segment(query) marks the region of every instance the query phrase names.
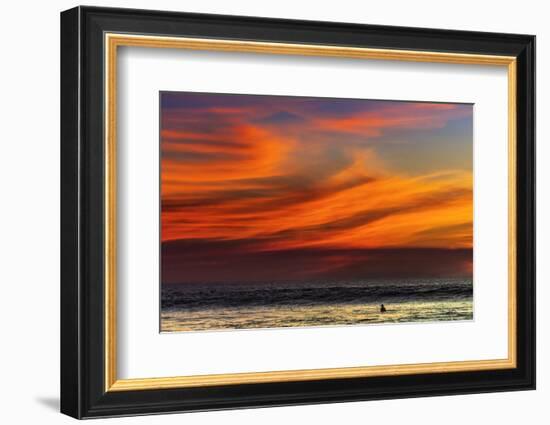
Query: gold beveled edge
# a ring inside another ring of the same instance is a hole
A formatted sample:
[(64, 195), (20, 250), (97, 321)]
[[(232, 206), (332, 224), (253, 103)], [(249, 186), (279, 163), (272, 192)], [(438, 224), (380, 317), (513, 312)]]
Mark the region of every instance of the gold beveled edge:
[(514, 369), (517, 365), (517, 262), (517, 181), (516, 177), (517, 163), (517, 118), (516, 114), (517, 104), (517, 62), (515, 59), (508, 64), (508, 326), (509, 330), (508, 335), (508, 356), (512, 363)]
[(195, 387), (278, 382), (301, 381), (310, 381), (314, 380), (407, 375), (422, 373), (439, 373), (490, 370), (513, 368), (511, 361), (503, 358), (503, 360), (471, 361), (446, 362), (385, 366), (375, 366), (317, 369), (296, 370), (250, 373), (240, 373), (156, 378), (134, 379), (124, 379), (118, 380), (110, 387), (108, 391), (119, 391), (174, 388), (183, 387)]
[(105, 193), (104, 197), (105, 205), (105, 231), (104, 235), (105, 241), (105, 285), (104, 289), (105, 293), (105, 321), (104, 325), (105, 339), (105, 353), (104, 380), (106, 392), (115, 383), (117, 374), (116, 369), (116, 275), (117, 254), (116, 249), (117, 220), (116, 195), (117, 184), (116, 177), (116, 105), (117, 49), (113, 42), (106, 37), (105, 50), (105, 126), (104, 130), (105, 138), (104, 150), (105, 154)]
[[(105, 123), (105, 336), (105, 391), (121, 391), (261, 383), (399, 375), (408, 375), (418, 373), (435, 373), (505, 369), (517, 367), (516, 344), (516, 181), (516, 57), (384, 49), (243, 41), (169, 37), (105, 33)], [(155, 378), (117, 379), (116, 366), (116, 82), (117, 46), (126, 46), (278, 54), (421, 62), (507, 66), (508, 72), (508, 138), (509, 160), (508, 259), (509, 263), (508, 296), (508, 359), (502, 359), (357, 367), (221, 374)]]
[(248, 53), (259, 53), (310, 56), (339, 57), (364, 59), (393, 60), (420, 62), (432, 62), (462, 64), (497, 65), (509, 65), (516, 58), (512, 56), (475, 54), (389, 49), (349, 47), (326, 45), (297, 44), (236, 40), (231, 40), (179, 37), (157, 36), (111, 33), (106, 33), (107, 44), (111, 44), (113, 48), (120, 46), (147, 47), (218, 51), (226, 51)]

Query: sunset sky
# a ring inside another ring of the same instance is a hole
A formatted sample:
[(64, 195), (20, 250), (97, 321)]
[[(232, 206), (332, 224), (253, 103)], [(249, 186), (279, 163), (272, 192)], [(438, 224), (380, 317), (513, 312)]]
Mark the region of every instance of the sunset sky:
[(472, 190), (472, 105), (323, 98), (163, 92), (161, 96), (161, 267), (163, 283), (221, 282), (399, 277), (471, 276), (473, 217)]

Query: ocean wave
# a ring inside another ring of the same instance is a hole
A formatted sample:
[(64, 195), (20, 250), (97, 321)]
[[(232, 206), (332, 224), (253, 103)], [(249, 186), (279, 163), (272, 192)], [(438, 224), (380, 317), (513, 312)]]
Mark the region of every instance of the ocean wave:
[(164, 285), (161, 294), (161, 309), (182, 309), (191, 310), (257, 307), (309, 306), (408, 302), (419, 301), (457, 300), (471, 298), (473, 294), (473, 287), (471, 279), (427, 279), (423, 280), (331, 282), (283, 283), (264, 282), (258, 283), (190, 284)]

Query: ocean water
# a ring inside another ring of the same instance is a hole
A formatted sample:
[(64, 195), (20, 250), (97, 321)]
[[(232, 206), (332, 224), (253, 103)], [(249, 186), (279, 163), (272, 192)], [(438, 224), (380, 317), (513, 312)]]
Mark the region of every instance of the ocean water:
[[(473, 320), (473, 287), (471, 279), (439, 279), (398, 279), (349, 281), (311, 282), (207, 283), (164, 284), (161, 293), (161, 331), (166, 332), (266, 328), (303, 327), (343, 325), (361, 325), (375, 323), (393, 323)], [(387, 311), (381, 314), (379, 305), (383, 303)]]

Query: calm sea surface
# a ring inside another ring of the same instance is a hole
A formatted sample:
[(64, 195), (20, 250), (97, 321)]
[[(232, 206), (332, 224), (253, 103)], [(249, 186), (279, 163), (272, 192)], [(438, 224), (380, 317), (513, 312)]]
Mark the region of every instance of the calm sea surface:
[[(258, 283), (245, 283), (202, 284), (198, 283), (163, 285), (161, 297), (161, 330), (165, 332), (228, 329), (272, 328), (308, 326), (353, 325), (375, 323), (469, 320), (473, 319), (473, 287), (471, 279), (394, 279), (390, 280), (343, 281), (298, 283), (293, 282), (283, 283), (268, 282)], [(388, 310), (381, 314), (379, 306), (382, 302)]]

